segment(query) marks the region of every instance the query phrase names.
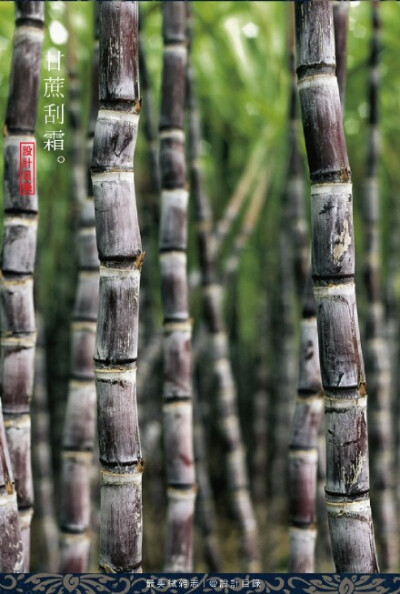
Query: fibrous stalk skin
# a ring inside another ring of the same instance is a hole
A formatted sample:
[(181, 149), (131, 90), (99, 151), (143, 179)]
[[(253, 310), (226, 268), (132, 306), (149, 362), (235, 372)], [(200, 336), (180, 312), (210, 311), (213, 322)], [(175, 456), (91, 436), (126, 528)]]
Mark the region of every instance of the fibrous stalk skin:
[(101, 477), (100, 567), (107, 572), (140, 572), (142, 560), (142, 475), (143, 465), (139, 435), (136, 401), (136, 368), (138, 341), (138, 311), (140, 274), (143, 258), (135, 198), (133, 163), (140, 107), (138, 68), (138, 3), (129, 1), (100, 2), (99, 108), (95, 132), (92, 161), (92, 176), (95, 210), (96, 236), (100, 267), (99, 301), (95, 347), (95, 368)]
[[(36, 250), (38, 201), (35, 159), (35, 128), (39, 95), (41, 52), (44, 33), (44, 4), (38, 1), (16, 1), (16, 30), (14, 36), (11, 76), (5, 126), (4, 153), (4, 228), (1, 264), (2, 280), (0, 291), (1, 325), (1, 394), (6, 433), (17, 493), (19, 515), (24, 554), (24, 570), (29, 572), (30, 544), (30, 528), (33, 509), (33, 485), (31, 463), (31, 436), (30, 403), (33, 390), (34, 356), (36, 333), (33, 299), (33, 278)], [(22, 142), (28, 143), (32, 154), (26, 156), (26, 167), (20, 154), (22, 150)], [(30, 188), (21, 183), (21, 175), (29, 176)]]
[(325, 399), (327, 454), (327, 473), (326, 498), (333, 554), (337, 572), (378, 572), (369, 495), (369, 483), (366, 381), (359, 334), (354, 281), (354, 248), (351, 175), (344, 135), (338, 85), (335, 73), (335, 55), (332, 6), (327, 0), (313, 0), (296, 4), (297, 75), (302, 117), (312, 189), (312, 268), (317, 315), (321, 373)]
[[(99, 262), (96, 243), (95, 214), (92, 183), (89, 170), (86, 196), (81, 197), (80, 183), (75, 183), (74, 188), (80, 192), (76, 197), (79, 209), (77, 236), (79, 264), (79, 272), (72, 326), (72, 338), (71, 371), (62, 447), (60, 530), (60, 571), (65, 572), (83, 572), (88, 571), (90, 542), (91, 474), (95, 433), (96, 403), (96, 391), (93, 358), (94, 354), (98, 303), (99, 281)], [(96, 38), (93, 55), (92, 92), (87, 148), (88, 164), (91, 162), (96, 119), (98, 108), (98, 78), (99, 44)], [(71, 108), (75, 107), (71, 97)]]
[(188, 192), (186, 186), (186, 174), (183, 125), (185, 94), (185, 77), (187, 56), (186, 39), (186, 7), (184, 2), (171, 1), (163, 4), (163, 38), (164, 42), (160, 128), (161, 219), (160, 226), (160, 258), (164, 323), (164, 371), (163, 404), (164, 444), (168, 490), (168, 507), (164, 570), (169, 571), (192, 571), (194, 506), (196, 493), (193, 443), (191, 371), (191, 322), (189, 318), (186, 251), (187, 247), (187, 214)]
[(289, 117), (290, 121), (289, 150), (290, 151), (286, 200), (282, 207), (286, 212), (286, 217), (282, 222), (282, 230), (289, 229), (292, 234), (290, 226), (294, 220), (293, 236), (283, 231), (283, 235), (292, 248), (292, 257), (298, 294), (303, 294), (300, 329), (299, 366), (296, 400), (289, 447), (289, 531), (290, 537), (289, 572), (309, 573), (315, 571), (315, 547), (317, 532), (317, 496), (318, 440), (323, 410), (323, 397), (319, 358), (317, 325), (312, 283), (307, 228), (305, 217), (305, 188), (302, 158), (299, 150), (298, 123), (299, 112), (294, 50), (294, 27), (290, 47), (290, 61), (291, 83)]

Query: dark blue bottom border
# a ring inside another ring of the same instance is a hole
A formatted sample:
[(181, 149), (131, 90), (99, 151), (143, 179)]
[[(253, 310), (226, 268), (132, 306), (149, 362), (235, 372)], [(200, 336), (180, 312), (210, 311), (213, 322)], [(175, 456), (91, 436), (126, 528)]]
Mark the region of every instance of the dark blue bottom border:
[(271, 594), (275, 593), (290, 594), (302, 593), (313, 594), (400, 594), (400, 574), (238, 574), (170, 574), (162, 573), (124, 574), (58, 574), (42, 573), (40, 574), (0, 574), (0, 593), (26, 593), (67, 594), (72, 593), (81, 594), (116, 593), (114, 594), (143, 593), (153, 594), (164, 592), (169, 594), (214, 593), (229, 594), (239, 592), (247, 594), (254, 593), (262, 593)]

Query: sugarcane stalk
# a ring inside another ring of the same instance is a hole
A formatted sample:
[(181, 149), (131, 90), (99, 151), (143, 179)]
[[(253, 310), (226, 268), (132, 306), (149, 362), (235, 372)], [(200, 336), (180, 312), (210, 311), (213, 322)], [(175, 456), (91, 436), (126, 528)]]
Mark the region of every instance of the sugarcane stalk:
[(145, 135), (147, 142), (147, 153), (149, 166), (151, 195), (150, 207), (152, 223), (158, 224), (159, 212), (158, 205), (156, 205), (156, 197), (158, 198), (160, 191), (159, 143), (155, 117), (153, 97), (147, 63), (142, 36), (141, 29), (139, 39), (139, 63), (140, 75), (143, 103), (143, 126)]
[(140, 572), (142, 560), (142, 475), (143, 467), (136, 407), (136, 369), (138, 338), (138, 312), (140, 273), (143, 259), (134, 188), (133, 163), (140, 107), (138, 67), (138, 3), (129, 1), (100, 2), (99, 109), (95, 132), (92, 161), (92, 178), (95, 208), (96, 236), (100, 267), (99, 301), (95, 350), (95, 375), (96, 379), (101, 485), (100, 568), (107, 572)]
[(389, 243), (389, 253), (387, 269), (387, 281), (385, 289), (386, 323), (386, 333), (389, 349), (391, 376), (392, 427), (394, 460), (394, 474), (396, 507), (400, 510), (400, 482), (399, 478), (400, 464), (400, 429), (398, 421), (400, 410), (400, 405), (397, 393), (397, 387), (400, 375), (398, 362), (400, 353), (398, 337), (399, 333), (400, 323), (399, 306), (397, 292), (399, 267), (398, 262), (400, 250), (399, 214), (397, 212), (396, 192), (393, 191), (390, 202), (393, 215)]
[(267, 486), (269, 471), (268, 467), (269, 435), (268, 419), (269, 407), (269, 382), (271, 370), (268, 365), (267, 344), (264, 333), (268, 336), (269, 304), (266, 300), (262, 304), (259, 316), (260, 322), (260, 326), (263, 330), (259, 344), (259, 351), (257, 365), (257, 387), (258, 389), (253, 398), (253, 404), (252, 421), (254, 445), (252, 456), (252, 467), (251, 480), (253, 500), (256, 504), (261, 503), (265, 503), (267, 499)]
[(138, 389), (138, 401), (141, 405), (141, 397), (144, 391), (144, 387), (150, 378), (159, 359), (162, 353), (162, 337), (159, 333), (155, 333), (151, 339), (150, 339), (145, 348), (142, 355), (140, 369), (138, 369), (137, 387)]
[(56, 572), (59, 568), (59, 549), (58, 545), (59, 537), (54, 504), (54, 485), (51, 459), (50, 436), (50, 418), (48, 404), (46, 369), (46, 355), (44, 339), (44, 329), (42, 316), (36, 311), (36, 324), (38, 331), (38, 336), (35, 351), (35, 363), (34, 394), (32, 406), (32, 462), (34, 482), (35, 508), (32, 524), (32, 533), (35, 545), (32, 555), (32, 564), (36, 571), (45, 571)]
[(326, 449), (325, 434), (324, 419), (322, 419), (318, 439), (318, 454), (317, 477), (317, 524), (316, 555), (316, 568), (318, 572), (325, 571), (333, 572), (334, 568), (328, 521), (327, 510), (325, 499), (326, 469)]
[(197, 225), (197, 233), (202, 280), (204, 316), (212, 343), (212, 368), (216, 386), (216, 400), (220, 432), (224, 442), (226, 462), (226, 473), (232, 506), (241, 532), (243, 561), (245, 569), (249, 571), (257, 571), (259, 567), (259, 557), (257, 527), (250, 494), (245, 452), (237, 410), (237, 399), (235, 382), (229, 356), (228, 340), (222, 310), (222, 297), (223, 287), (217, 282), (210, 207), (204, 191), (199, 162), (199, 146), (200, 138), (199, 117), (197, 111), (191, 70), (188, 68), (187, 89), (189, 113), (189, 150), (191, 187), (194, 200)]
[[(288, 488), (288, 451), (290, 434), (286, 429), (288, 419), (292, 419), (294, 408), (293, 395), (295, 392), (296, 376), (295, 319), (295, 271), (298, 275), (297, 282), (299, 290), (302, 282), (304, 287), (304, 254), (307, 250), (305, 235), (300, 240), (299, 230), (304, 235), (306, 230), (304, 223), (304, 188), (301, 157), (298, 149), (297, 92), (294, 77), (294, 35), (290, 26), (289, 39), (289, 67), (291, 78), (289, 101), (289, 124), (287, 180), (284, 189), (281, 203), (277, 282), (276, 307), (275, 315), (279, 329), (276, 346), (276, 397), (272, 404), (273, 430), (272, 434), (271, 493), (273, 500), (273, 506), (286, 516), (288, 499), (285, 495)], [(297, 233), (298, 237), (296, 244), (294, 239)]]
[(369, 479), (366, 381), (358, 325), (354, 278), (354, 248), (351, 175), (344, 135), (338, 85), (335, 73), (335, 54), (332, 6), (327, 0), (312, 0), (306, 3), (296, 3), (297, 75), (302, 117), (311, 182), (312, 206), (312, 249), (314, 292), (316, 303), (321, 372), (325, 398), (327, 457), (326, 501), (334, 560), (337, 572), (378, 572), (369, 494)]
[(381, 281), (379, 271), (380, 237), (379, 226), (380, 198), (377, 172), (379, 159), (379, 69), (381, 42), (381, 28), (378, 2), (374, 0), (372, 4), (372, 29), (369, 82), (368, 86), (369, 106), (369, 115), (368, 124), (369, 140), (364, 191), (364, 204), (363, 212), (365, 235), (365, 253), (364, 276), (369, 307), (366, 322), (366, 365), (369, 373), (370, 413), (369, 423), (371, 440), (372, 487), (374, 496), (372, 509), (376, 523), (376, 535), (380, 561), (382, 571), (396, 571), (398, 559), (397, 517), (394, 498), (393, 469), (393, 440), (391, 423), (390, 372), (390, 361), (388, 345), (385, 332), (384, 311), (381, 295)]
[[(258, 216), (263, 206), (267, 191), (267, 187), (271, 177), (266, 172), (261, 175), (255, 188), (242, 225), (235, 238), (232, 248), (232, 252), (223, 262), (222, 269), (223, 285), (228, 288), (233, 281), (233, 277), (237, 273), (241, 261), (241, 257), (249, 239), (251, 236), (258, 221)], [(138, 394), (140, 395), (143, 391), (140, 387), (145, 385), (157, 362), (162, 350), (162, 342), (156, 333), (146, 346), (141, 361), (141, 365), (138, 374)], [(190, 287), (192, 290), (198, 287), (202, 276), (196, 277), (195, 281)], [(215, 253), (215, 260), (217, 260), (219, 254)]]
[(196, 474), (198, 486), (197, 508), (201, 526), (204, 544), (205, 557), (210, 571), (217, 572), (221, 570), (221, 556), (217, 533), (217, 517), (209, 474), (208, 461), (208, 454), (202, 414), (201, 404), (194, 388), (193, 391), (194, 417), (194, 443)]
[(33, 485), (31, 463), (31, 436), (30, 403), (33, 390), (34, 356), (36, 333), (33, 299), (33, 278), (36, 248), (38, 208), (36, 169), (33, 159), (27, 168), (31, 184), (30, 188), (20, 188), (20, 178), (23, 162), (20, 156), (21, 142), (30, 142), (33, 154), (35, 142), (34, 133), (39, 95), (41, 52), (44, 33), (44, 4), (38, 1), (16, 1), (16, 28), (14, 36), (11, 76), (4, 134), (4, 222), (3, 245), (1, 261), (2, 279), (0, 290), (1, 330), (1, 395), (3, 406), (4, 422), (17, 493), (19, 516), (24, 554), (24, 569), (29, 572), (30, 544), (30, 528), (33, 509)]
[[(157, 264), (157, 246), (160, 211), (159, 207), (160, 185), (159, 150), (159, 144), (157, 120), (155, 114), (153, 96), (150, 77), (148, 69), (143, 36), (143, 17), (139, 24), (139, 67), (141, 87), (143, 127), (144, 135), (146, 139), (146, 146), (149, 180), (146, 184), (146, 190), (142, 198), (140, 209), (142, 241), (148, 246), (150, 262), (146, 268), (141, 280), (141, 307), (144, 313), (141, 317), (141, 325), (140, 330), (141, 344), (147, 344), (156, 331), (154, 322), (155, 318), (152, 306), (153, 284), (152, 271), (156, 270)], [(144, 360), (141, 356), (141, 368)]]
[(341, 105), (342, 105), (342, 112), (344, 112), (345, 99), (346, 81), (347, 44), (348, 20), (348, 16), (349, 4), (348, 0), (335, 0), (333, 4), (334, 30), (335, 40), (336, 66), (336, 74), (338, 82)]
[(294, 12), (290, 6), (289, 58), (290, 86), (289, 113), (289, 156), (288, 169), (286, 217), (291, 230), (292, 258), (296, 293), (300, 301), (304, 292), (309, 272), (309, 250), (310, 252), (308, 227), (305, 214), (306, 210), (305, 198), (304, 167), (303, 159), (299, 147), (299, 114), (297, 84), (295, 66), (295, 45), (294, 22)]
[(84, 151), (84, 141), (81, 117), (82, 90), (79, 78), (77, 48), (74, 28), (71, 17), (71, 4), (66, 4), (66, 22), (68, 30), (67, 51), (68, 93), (69, 100), (68, 109), (68, 116), (70, 128), (71, 141), (70, 150), (71, 176), (71, 183), (72, 195), (75, 199), (74, 208), (77, 214), (86, 197), (86, 178), (87, 174)]
[[(319, 571), (326, 570), (332, 571), (332, 551), (329, 532), (325, 495), (326, 469), (326, 454), (325, 431), (324, 422), (320, 422), (318, 442), (317, 488), (317, 528), (316, 551), (316, 565)], [(333, 8), (334, 14), (335, 49), (336, 55), (336, 74), (338, 81), (339, 91), (343, 115), (345, 107), (344, 106), (346, 75), (347, 47), (348, 9), (347, 0), (334, 1)]]
[(314, 299), (312, 289), (311, 273), (304, 294), (300, 332), (299, 373), (297, 396), (289, 449), (289, 515), (290, 547), (289, 572), (307, 573), (314, 572), (314, 564), (317, 508), (316, 504), (317, 486), (318, 434), (323, 412), (323, 395), (319, 361), (317, 324)]
[(163, 4), (163, 37), (164, 41), (160, 130), (161, 214), (160, 231), (160, 265), (161, 269), (164, 341), (164, 375), (163, 398), (164, 448), (166, 453), (168, 508), (165, 553), (165, 571), (192, 571), (192, 546), (195, 496), (196, 490), (192, 427), (191, 360), (191, 322), (189, 318), (186, 251), (187, 247), (187, 214), (188, 192), (186, 188), (186, 174), (183, 130), (185, 91), (185, 74), (187, 55), (185, 31), (186, 27), (186, 3), (172, 1)]
[[(78, 191), (76, 198), (80, 209), (77, 233), (77, 243), (79, 247), (79, 272), (71, 332), (72, 336), (71, 370), (62, 446), (60, 523), (60, 568), (62, 572), (83, 572), (88, 570), (90, 542), (91, 478), (95, 433), (96, 393), (93, 358), (94, 354), (99, 284), (99, 262), (97, 253), (93, 191), (89, 170), (86, 197), (81, 197), (79, 170), (73, 188)], [(91, 160), (98, 104), (98, 77), (99, 45), (97, 31), (93, 57), (91, 110), (88, 130), (87, 155), (89, 165)], [(74, 127), (80, 129), (77, 112), (73, 112)], [(75, 141), (74, 150), (79, 156), (81, 151)], [(71, 111), (75, 106), (75, 95), (71, 100)]]
[(3, 422), (2, 405), (0, 399), (0, 572), (5, 573), (12, 572), (19, 573), (24, 571), (24, 560), (20, 525), (18, 513), (17, 497), (8, 449)]
[(294, 218), (294, 233), (291, 238), (292, 258), (297, 287), (303, 294), (299, 352), (299, 370), (296, 400), (289, 447), (289, 532), (290, 538), (289, 561), (289, 572), (309, 573), (315, 571), (315, 556), (317, 509), (317, 496), (318, 440), (323, 410), (323, 394), (319, 360), (317, 324), (313, 292), (305, 216), (305, 191), (302, 159), (299, 149), (298, 126), (298, 102), (295, 67), (294, 44), (294, 26), (290, 36), (290, 65), (291, 81), (289, 114), (290, 124), (289, 140), (290, 152), (287, 194), (287, 217), (282, 226), (284, 230)]

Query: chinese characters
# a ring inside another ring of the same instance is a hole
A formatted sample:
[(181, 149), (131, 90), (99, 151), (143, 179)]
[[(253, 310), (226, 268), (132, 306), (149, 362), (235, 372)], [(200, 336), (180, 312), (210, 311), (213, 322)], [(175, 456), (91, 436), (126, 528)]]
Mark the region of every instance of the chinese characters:
[(20, 196), (29, 195), (35, 195), (35, 142), (20, 142), (20, 173), (19, 177), (20, 187)]
[[(59, 153), (57, 160), (60, 164), (65, 162), (65, 157), (62, 153), (64, 150), (64, 133), (62, 129), (54, 130), (45, 131), (44, 138), (44, 150)], [(64, 99), (64, 86), (65, 78), (57, 75), (50, 75), (44, 79), (45, 86), (44, 93), (44, 97), (48, 99)], [(44, 105), (45, 125), (51, 124), (55, 127), (64, 125), (64, 103), (50, 102)], [(64, 55), (58, 50), (51, 49), (47, 53), (47, 72), (53, 72), (60, 73), (61, 69), (61, 59)]]

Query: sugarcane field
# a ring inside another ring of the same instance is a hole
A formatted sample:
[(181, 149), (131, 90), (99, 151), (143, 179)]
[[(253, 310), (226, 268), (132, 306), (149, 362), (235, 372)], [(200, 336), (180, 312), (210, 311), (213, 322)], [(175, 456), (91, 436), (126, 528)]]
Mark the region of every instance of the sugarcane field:
[[(101, 585), (73, 574), (147, 574), (142, 592), (167, 592), (157, 575), (197, 575), (184, 586), (172, 579), (172, 593), (200, 589), (203, 574), (244, 574), (243, 592), (388, 593), (380, 576), (400, 573), (400, 203), (400, 3), (396, 0), (299, 0), (295, 1), (111, 0), (0, 1), (0, 120), (3, 124), (0, 161), (2, 183), (0, 321), (0, 592), (123, 592), (104, 577)], [(298, 582), (252, 580), (260, 574), (295, 574)], [(229, 592), (229, 582), (211, 580), (208, 591)], [(14, 574), (31, 575), (23, 590)], [(312, 583), (298, 574), (325, 574)]]

